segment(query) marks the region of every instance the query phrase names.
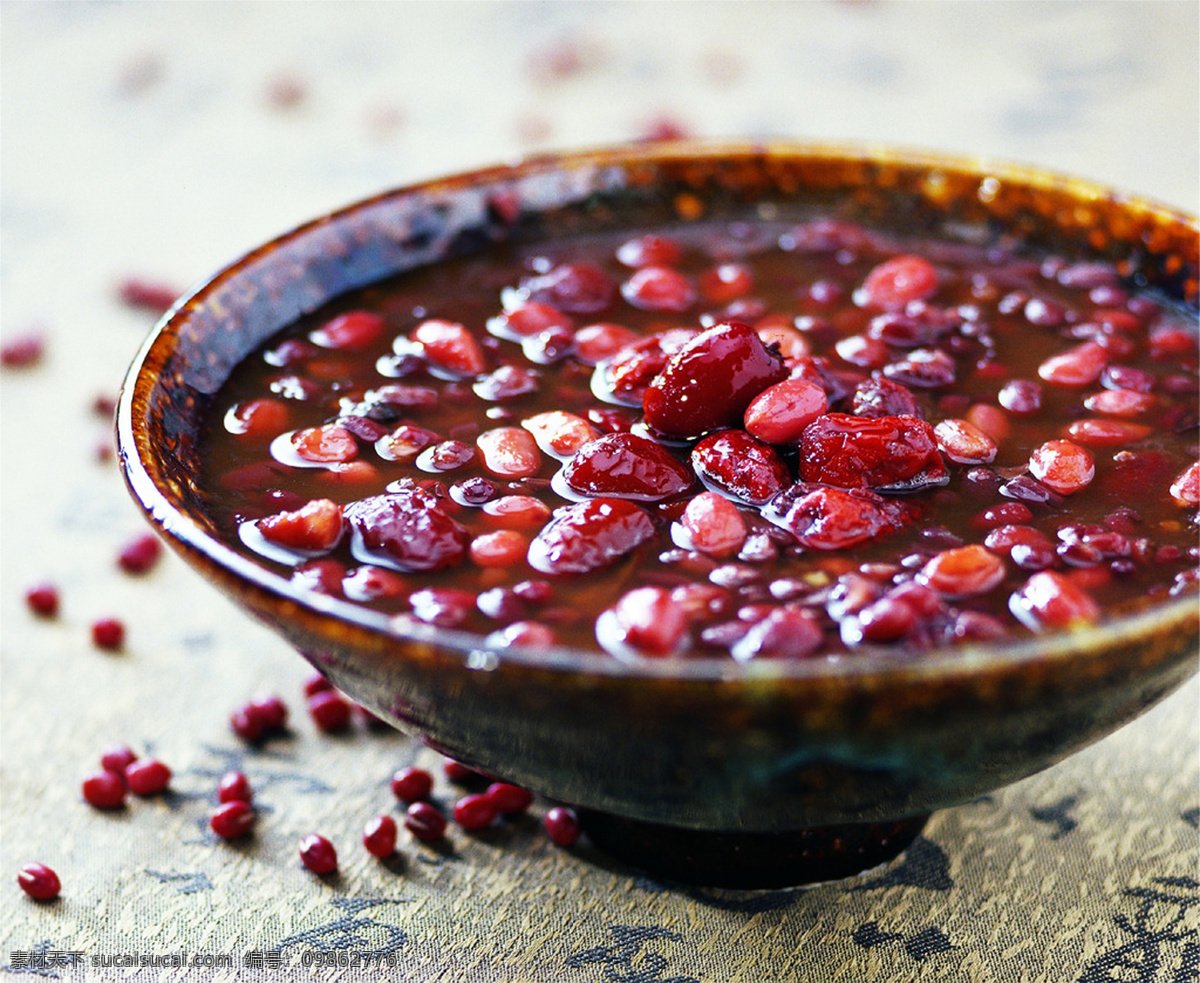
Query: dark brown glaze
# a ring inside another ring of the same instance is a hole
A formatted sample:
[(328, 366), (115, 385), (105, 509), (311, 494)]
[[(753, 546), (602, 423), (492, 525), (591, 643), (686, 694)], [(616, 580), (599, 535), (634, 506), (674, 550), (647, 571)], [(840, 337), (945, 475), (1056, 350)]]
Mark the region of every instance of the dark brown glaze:
[(774, 144), (636, 147), (529, 161), (385, 194), (295, 230), (225, 269), (170, 312), (138, 356), (122, 396), (117, 419), (121, 456), (131, 493), (173, 547), (250, 613), (277, 630), (339, 686), (373, 711), (457, 758), (558, 799), (632, 819), (702, 830), (770, 833), (814, 826), (898, 820), (969, 799), (1042, 769), (1132, 719), (1196, 671), (1200, 616), (1194, 598), (1179, 598), (1087, 628), (1024, 640), (935, 651), (909, 660), (870, 655), (844, 660), (733, 665), (725, 658), (631, 666), (598, 654), (564, 651), (483, 653), (475, 636), (411, 627), (399, 636), (383, 617), (301, 591), (218, 542), (203, 509), (195, 445), (202, 408), (239, 360), (298, 315), (363, 284), (509, 237), (541, 237), (711, 215), (734, 203), (803, 200), (851, 219), (933, 229), (945, 221), (979, 223), (1073, 259), (1109, 259), (1125, 276), (1196, 308), (1199, 240), (1195, 218), (1087, 182), (1008, 165), (900, 152)]

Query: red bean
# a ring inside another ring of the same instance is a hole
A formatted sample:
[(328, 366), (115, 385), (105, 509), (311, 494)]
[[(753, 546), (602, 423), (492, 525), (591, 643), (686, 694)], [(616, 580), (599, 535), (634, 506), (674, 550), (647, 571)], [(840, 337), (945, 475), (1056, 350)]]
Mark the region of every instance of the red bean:
[(989, 438), (998, 446), (1008, 440), (1011, 433), (1011, 426), (1008, 416), (1004, 410), (987, 403), (975, 403), (970, 406), (965, 415), (965, 419)]
[(481, 454), (484, 466), (492, 473), (502, 477), (527, 477), (537, 473), (541, 465), (541, 455), (533, 435), (520, 427), (501, 427), (486, 431), (478, 436), (476, 442)]
[(244, 706), (233, 711), (230, 717), (230, 726), (234, 733), (243, 740), (253, 744), (259, 742), (266, 736), (264, 727)]
[(475, 458), (475, 448), (461, 440), (447, 440), (425, 449), (417, 457), (415, 463), (419, 469), (432, 473), (437, 473), (453, 471), (470, 463)]
[(151, 758), (146, 758), (135, 761), (128, 765), (125, 771), (125, 779), (130, 791), (141, 797), (153, 795), (163, 791), (168, 787), (172, 774), (171, 769), (161, 761)]
[(1067, 428), (1067, 434), (1074, 442), (1089, 447), (1101, 448), (1114, 447), (1136, 442), (1149, 436), (1152, 431), (1152, 427), (1123, 420), (1108, 420), (1091, 418), (1072, 422)]
[(613, 609), (614, 621), (623, 642), (643, 655), (654, 657), (668, 656), (676, 652), (686, 635), (687, 622), (683, 609), (673, 600), (669, 591), (656, 587), (643, 587), (624, 593)]
[(93, 622), (91, 628), (92, 639), (95, 646), (102, 649), (113, 651), (121, 649), (124, 643), (125, 629), (123, 622), (114, 618), (103, 618)]
[(697, 279), (697, 286), (702, 297), (710, 303), (723, 304), (744, 296), (754, 290), (754, 278), (750, 269), (739, 263), (723, 263), (703, 271)]
[(1200, 504), (1200, 461), (1191, 465), (1174, 480), (1170, 487), (1169, 492), (1173, 500), (1182, 507), (1190, 507)]
[(486, 360), (478, 342), (468, 329), (459, 323), (435, 319), (424, 321), (412, 331), (412, 340), (420, 345), (426, 359), (435, 367), (460, 376), (473, 376), (482, 373), (486, 367)]
[(938, 285), (938, 275), (936, 269), (924, 258), (913, 255), (903, 255), (887, 260), (871, 270), (863, 284), (863, 293), (867, 304), (890, 310), (901, 309), (911, 301), (926, 299), (936, 292)]
[(1051, 440), (1035, 449), (1030, 457), (1029, 468), (1034, 477), (1060, 494), (1074, 494), (1090, 484), (1095, 474), (1094, 462), (1091, 454), (1082, 447), (1065, 440)]
[(472, 561), (478, 566), (488, 568), (509, 568), (524, 561), (528, 550), (529, 541), (525, 535), (515, 530), (504, 529), (476, 536), (470, 543), (469, 552)]
[(554, 645), (557, 640), (554, 632), (551, 628), (536, 621), (518, 620), (490, 634), (484, 639), (488, 645), (498, 648), (506, 648), (514, 645), (535, 648), (544, 648)]
[(415, 838), (423, 842), (433, 842), (441, 839), (444, 835), (446, 824), (445, 818), (437, 808), (428, 802), (421, 801), (410, 804), (407, 809), (404, 822), (405, 826)]
[(919, 578), (940, 595), (952, 598), (970, 597), (987, 593), (999, 585), (1005, 577), (1005, 567), (1000, 559), (983, 546), (973, 544), (940, 552), (924, 566)]
[(1139, 416), (1153, 408), (1156, 402), (1156, 398), (1152, 394), (1131, 389), (1116, 388), (1103, 390), (1086, 398), (1084, 404), (1086, 408), (1093, 411), (1123, 418)]
[(373, 312), (357, 310), (338, 315), (310, 333), (308, 338), (319, 347), (334, 349), (361, 350), (368, 348), (380, 337), (384, 328), (384, 319)]
[(648, 266), (639, 269), (621, 285), (621, 294), (630, 305), (642, 310), (684, 312), (696, 302), (696, 290), (688, 278), (670, 267)]
[(156, 314), (164, 313), (181, 293), (175, 286), (137, 276), (129, 276), (121, 281), (118, 286), (118, 295), (121, 302), (130, 307), (144, 309)]
[(344, 596), (351, 600), (362, 602), (402, 597), (409, 592), (410, 586), (407, 580), (400, 575), (384, 568), (368, 564), (356, 568), (346, 573), (342, 580), (341, 588)]
[(927, 586), (914, 582), (907, 582), (897, 586), (889, 592), (887, 596), (892, 599), (903, 603), (910, 607), (921, 618), (930, 619), (942, 614), (945, 608), (944, 603), (937, 593)]
[(119, 567), (127, 573), (136, 574), (142, 574), (147, 572), (155, 565), (161, 554), (161, 543), (157, 536), (150, 534), (145, 534), (135, 538), (128, 543), (119, 551), (117, 559)]
[(230, 771), (221, 776), (218, 785), (218, 801), (223, 804), (233, 802), (249, 803), (253, 795), (252, 787), (246, 775), (239, 771)]
[(885, 365), (882, 371), (887, 379), (906, 385), (921, 388), (937, 388), (949, 386), (955, 382), (957, 373), (956, 363), (952, 357), (939, 349), (913, 349), (902, 359)]
[(329, 499), (314, 499), (295, 511), (284, 512), (258, 520), (257, 528), (268, 541), (290, 549), (311, 552), (324, 552), (332, 549), (340, 540), (343, 534), (344, 526), (341, 506)]
[(322, 673), (318, 672), (309, 676), (303, 686), (302, 692), (306, 698), (312, 697), (318, 693), (334, 689), (333, 683)]
[(470, 783), (481, 778), (481, 773), (459, 761), (448, 758), (443, 763), (443, 772), (448, 780), (460, 784)]
[(1102, 386), (1109, 390), (1126, 389), (1145, 394), (1150, 393), (1154, 386), (1155, 377), (1145, 370), (1129, 366), (1109, 364), (1103, 371), (1099, 380)]
[(388, 815), (379, 815), (370, 820), (364, 828), (362, 840), (367, 852), (376, 857), (383, 858), (390, 856), (395, 852), (397, 833), (397, 825), (394, 819)]
[(1033, 298), (1025, 304), (1023, 312), (1025, 317), (1031, 324), (1041, 327), (1055, 328), (1061, 325), (1065, 318), (1065, 310), (1055, 302), (1040, 298)]
[(32, 333), (10, 339), (0, 344), (0, 364), (6, 368), (26, 369), (39, 363), (44, 356), (46, 345), (44, 338), (40, 333), (36, 334)]
[(835, 345), (835, 351), (842, 360), (852, 365), (866, 369), (880, 369), (888, 363), (890, 355), (888, 348), (882, 341), (860, 335), (852, 335), (839, 340)]
[(573, 322), (571, 318), (553, 305), (534, 301), (528, 301), (507, 310), (497, 317), (488, 320), (487, 327), (489, 332), (498, 336), (515, 340), (535, 336), (548, 329), (555, 328), (573, 328)]
[(595, 428), (584, 419), (572, 413), (559, 410), (537, 413), (522, 420), (521, 426), (532, 434), (538, 446), (545, 452), (561, 459), (570, 459), (583, 445), (599, 436)]
[(344, 428), (335, 424), (327, 424), (316, 427), (305, 428), (294, 432), (291, 438), (291, 443), (298, 456), (307, 461), (320, 464), (329, 463), (340, 463), (352, 460), (358, 454), (358, 445), (352, 434)]
[(653, 234), (646, 234), (628, 240), (616, 249), (616, 257), (623, 265), (633, 268), (639, 268), (647, 266), (673, 266), (681, 260), (682, 248), (676, 240), (665, 236)]
[(57, 873), (43, 863), (25, 863), (18, 871), (17, 882), (26, 895), (38, 901), (50, 901), (58, 897), (61, 892), (61, 882)]
[(1024, 524), (1033, 519), (1033, 512), (1024, 504), (1020, 502), (1005, 502), (988, 508), (972, 517), (969, 523), (972, 528), (978, 530), (985, 530), (1008, 524)]
[(477, 831), (492, 825), (497, 817), (497, 808), (495, 802), (485, 793), (478, 793), (465, 796), (457, 800), (453, 808), (453, 818), (464, 830)]
[(1162, 361), (1185, 359), (1196, 359), (1198, 339), (1194, 333), (1178, 327), (1165, 326), (1154, 329), (1150, 334), (1150, 353), (1152, 358)]
[[(481, 399), (491, 402), (507, 402), (519, 399), (537, 391), (538, 387), (538, 377), (536, 373), (520, 366), (506, 364), (498, 367), (492, 372), (479, 376), (472, 385), (472, 391)], [(533, 339), (527, 339), (525, 346), (533, 345)], [(543, 335), (534, 336), (540, 339)]]
[(543, 825), (550, 839), (557, 845), (564, 848), (572, 846), (578, 839), (581, 833), (581, 828), (578, 818), (573, 810), (566, 807), (557, 806), (548, 810), (544, 816)]
[(810, 611), (787, 605), (775, 609), (766, 617), (756, 623), (732, 647), (731, 654), (737, 661), (744, 661), (754, 658), (801, 658), (813, 654), (823, 641), (823, 632), (814, 614)]
[(318, 730), (327, 733), (336, 733), (348, 728), (351, 717), (351, 705), (341, 694), (333, 690), (328, 690), (316, 694), (308, 699), (307, 709)]
[(477, 596), (469, 590), (446, 587), (423, 588), (412, 593), (409, 598), (413, 611), (413, 615), (420, 621), (445, 627), (458, 627), (467, 620), (475, 606)]
[(574, 348), (576, 357), (585, 364), (594, 365), (611, 357), (624, 347), (638, 340), (640, 336), (630, 329), (619, 324), (605, 323), (597, 323), (580, 328), (574, 335)]
[(910, 389), (900, 383), (884, 378), (873, 377), (860, 383), (855, 387), (852, 397), (851, 411), (853, 415), (871, 418), (877, 418), (891, 416), (910, 416), (919, 418), (923, 416), (915, 396)]
[[(887, 643), (896, 641), (906, 636), (918, 622), (915, 613), (909, 605), (890, 597), (884, 597), (870, 604), (858, 612), (855, 617), (857, 628), (862, 640), (871, 643)], [(842, 624), (842, 636), (844, 640), (851, 641), (847, 636), (853, 634), (852, 629), (848, 630), (850, 619)]]
[(426, 800), (430, 796), (433, 786), (433, 777), (426, 769), (410, 766), (397, 771), (393, 776), (391, 782), (391, 789), (396, 798), (408, 803)]
[(81, 788), (84, 799), (95, 808), (109, 810), (121, 808), (125, 803), (127, 788), (124, 776), (108, 770), (102, 770), (91, 773), (84, 778)]
[(954, 462), (964, 464), (979, 464), (991, 462), (995, 457), (998, 449), (995, 441), (986, 433), (971, 422), (961, 419), (948, 419), (940, 422), (933, 428), (939, 450)]
[(403, 424), (376, 442), (375, 448), (380, 457), (385, 460), (406, 463), (412, 463), (423, 450), (436, 444), (442, 439), (438, 434), (428, 429), (409, 424)]
[(58, 614), (60, 603), (59, 593), (54, 584), (42, 583), (27, 588), (25, 595), (26, 602), (31, 611), (42, 618), (52, 618)]
[(1042, 379), (1056, 385), (1075, 387), (1084, 386), (1096, 381), (1109, 361), (1109, 353), (1104, 347), (1093, 341), (1089, 341), (1047, 359), (1038, 366), (1038, 374)]
[(1010, 596), (1010, 609), (1016, 618), (1032, 629), (1051, 628), (1064, 628), (1072, 625), (1092, 623), (1099, 619), (1100, 613), (1099, 607), (1091, 596), (1069, 578), (1053, 571), (1042, 571), (1032, 575), (1026, 583)]
[(1043, 397), (1042, 387), (1037, 383), (1029, 380), (1015, 379), (1007, 383), (1001, 389), (997, 397), (1000, 405), (1015, 415), (1024, 417), (1036, 415), (1040, 411)]
[(539, 499), (528, 496), (513, 495), (491, 500), (483, 506), (482, 512), (498, 524), (510, 529), (523, 530), (541, 529), (550, 516), (550, 508)]
[(533, 802), (533, 794), (527, 790), (518, 786), (507, 783), (499, 782), (490, 785), (485, 793), (491, 801), (498, 813), (505, 815), (515, 815), (525, 812)]
[(210, 818), (210, 827), (217, 836), (227, 840), (236, 839), (249, 833), (256, 819), (256, 812), (246, 800), (236, 799), (226, 802), (214, 811)]
[(523, 285), (531, 300), (547, 303), (571, 314), (595, 314), (608, 308), (613, 301), (616, 290), (615, 284), (610, 276), (596, 264), (588, 262), (562, 263), (544, 274), (527, 280)]
[(113, 772), (123, 777), (129, 765), (136, 761), (139, 756), (129, 746), (122, 744), (114, 744), (107, 747), (101, 755), (100, 764), (105, 770)]
[(285, 726), (289, 715), (287, 706), (279, 696), (271, 693), (261, 693), (252, 698), (246, 705), (246, 711), (266, 732), (280, 732)]
[(319, 875), (331, 874), (337, 870), (338, 862), (336, 850), (331, 842), (326, 838), (318, 834), (309, 834), (300, 841), (299, 848), (299, 853), (301, 861), (306, 868)]
[(811, 382), (800, 379), (788, 379), (769, 387), (753, 399), (747, 408), (744, 416), (745, 428), (754, 437), (771, 444), (789, 444), (798, 441), (805, 427), (827, 411), (828, 401), (823, 388)]
[(747, 534), (746, 523), (738, 509), (727, 499), (710, 491), (694, 497), (688, 504), (680, 521), (690, 536), (692, 547), (714, 557), (725, 557), (736, 554), (745, 542)]

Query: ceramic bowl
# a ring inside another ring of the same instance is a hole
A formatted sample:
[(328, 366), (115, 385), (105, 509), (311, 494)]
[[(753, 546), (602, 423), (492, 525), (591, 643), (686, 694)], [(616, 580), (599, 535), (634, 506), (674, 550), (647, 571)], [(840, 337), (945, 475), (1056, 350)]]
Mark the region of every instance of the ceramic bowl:
[(699, 217), (735, 207), (816, 204), (854, 219), (903, 223), (908, 229), (979, 223), (1072, 258), (1113, 260), (1124, 275), (1195, 309), (1197, 302), (1197, 223), (1193, 217), (1074, 178), (988, 161), (882, 149), (774, 144), (649, 145), (537, 158), (389, 192), (313, 221), (244, 256), (183, 299), (163, 318), (134, 361), (120, 400), (117, 423), (121, 462), (132, 495), (158, 530), (185, 559), (249, 613), (280, 633), (345, 692), (388, 721), (458, 759), (584, 809), (597, 843), (670, 876), (726, 884), (783, 883), (848, 872), (883, 858), (910, 840), (929, 811), (965, 801), (1036, 772), (1121, 726), (1176, 688), (1197, 669), (1198, 606), (1195, 597), (1178, 598), (1080, 630), (936, 651), (905, 661), (879, 657), (734, 665), (729, 659), (666, 660), (633, 665), (583, 650), (488, 651), (478, 637), (441, 629), (399, 634), (384, 616), (297, 588), (232, 547), (207, 516), (197, 477), (197, 429), (207, 401), (242, 358), (294, 319), (339, 295), (404, 270), (481, 250), (504, 238), (536, 239)]

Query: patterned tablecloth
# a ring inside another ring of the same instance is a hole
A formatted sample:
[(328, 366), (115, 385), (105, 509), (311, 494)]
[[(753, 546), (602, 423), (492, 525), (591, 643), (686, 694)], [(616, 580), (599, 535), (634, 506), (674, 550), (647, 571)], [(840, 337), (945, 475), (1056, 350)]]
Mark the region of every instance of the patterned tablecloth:
[[(386, 187), (548, 148), (596, 145), (673, 132), (883, 141), (1026, 160), (1083, 174), (1196, 210), (1200, 114), (1197, 3), (408, 3), (390, 4), (5, 3), (2, 7), (2, 337), (43, 337), (41, 362), (2, 373), (2, 822), (0, 977), (62, 979), (282, 979), (305, 970), (318, 979), (589, 983), (933, 980), (1182, 983), (1200, 975), (1200, 735), (1196, 681), (1128, 727), (1045, 773), (936, 816), (895, 864), (840, 883), (759, 894), (687, 889), (648, 880), (580, 847), (554, 848), (533, 816), (472, 836), (453, 829), (444, 850), (401, 839), (401, 857), (381, 864), (357, 842), (366, 818), (397, 809), (387, 779), (403, 763), (439, 764), (413, 741), (360, 723), (347, 736), (320, 736), (300, 708), (306, 664), (172, 557), (139, 578), (118, 571), (114, 553), (144, 528), (110, 457), (103, 408), (155, 315), (119, 297), (129, 278), (183, 288), (255, 244), (317, 213)], [(103, 814), (80, 801), (79, 779), (114, 740), (160, 756), (175, 770), (170, 793)], [(239, 766), (257, 789), (258, 831), (246, 842), (222, 843), (207, 830), (218, 775)], [(228, 731), (228, 712), (259, 689), (279, 692), (293, 707), (291, 734), (251, 750)], [(321, 830), (341, 849), (341, 875), (321, 880), (299, 867), (296, 840)], [(40, 905), (19, 893), (16, 868), (36, 858), (59, 870), (62, 898)], [(24, 605), (23, 589), (39, 579), (57, 583), (63, 606), (55, 619), (36, 618)], [(108, 654), (90, 644), (89, 624), (110, 614), (126, 621), (123, 650)], [(455, 794), (439, 773), (437, 797)]]

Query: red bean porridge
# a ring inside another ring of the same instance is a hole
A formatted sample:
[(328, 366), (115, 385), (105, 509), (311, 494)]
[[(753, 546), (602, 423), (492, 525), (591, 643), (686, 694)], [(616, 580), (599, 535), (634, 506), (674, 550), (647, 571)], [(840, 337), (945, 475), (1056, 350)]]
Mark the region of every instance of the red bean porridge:
[(306, 317), (241, 364), (212, 404), (201, 450), (212, 513), (230, 540), (304, 587), (393, 615), (399, 628), (425, 623), (478, 633), (494, 646), (563, 644), (629, 659), (726, 654), (735, 659), (829, 657), (876, 646), (906, 652), (1094, 622), (1105, 613), (1197, 589), (1197, 334), (1195, 316), (1130, 287), (1110, 265), (1035, 255), (996, 241), (912, 238), (825, 218), (797, 222), (699, 222), (654, 232), (507, 246), (406, 274), (346, 296)]

